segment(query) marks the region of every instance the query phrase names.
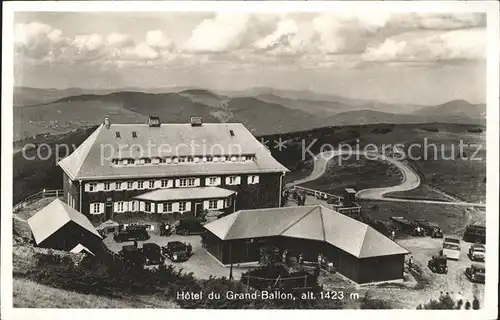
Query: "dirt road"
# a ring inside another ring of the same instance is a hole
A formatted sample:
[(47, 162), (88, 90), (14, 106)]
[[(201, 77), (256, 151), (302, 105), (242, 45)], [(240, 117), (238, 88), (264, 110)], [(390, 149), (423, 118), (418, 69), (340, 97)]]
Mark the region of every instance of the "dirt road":
[(447, 202), (430, 200), (402, 199), (393, 198), (384, 196), (388, 193), (413, 190), (419, 186), (421, 182), (420, 178), (414, 170), (402, 161), (396, 159), (382, 154), (366, 152), (346, 150), (329, 150), (315, 156), (314, 161), (314, 168), (310, 175), (306, 178), (290, 182), (287, 186), (294, 186), (302, 184), (306, 182), (315, 180), (322, 176), (325, 172), (329, 161), (338, 156), (363, 156), (370, 160), (389, 162), (400, 170), (403, 176), (402, 181), (399, 185), (387, 187), (371, 188), (358, 191), (356, 197), (363, 200), (379, 200), (399, 202), (404, 202), (436, 204), (457, 205), (471, 207), (485, 207), (485, 204), (456, 201)]

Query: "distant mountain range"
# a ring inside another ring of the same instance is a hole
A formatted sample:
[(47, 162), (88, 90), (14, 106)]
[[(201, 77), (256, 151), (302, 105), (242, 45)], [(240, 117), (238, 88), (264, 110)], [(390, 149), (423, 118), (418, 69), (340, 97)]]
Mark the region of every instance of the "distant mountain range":
[(418, 123), (435, 122), (485, 124), (485, 104), (472, 104), (463, 100), (454, 100), (441, 105), (429, 106), (402, 104), (392, 104), (369, 100), (353, 99), (332, 95), (320, 94), (309, 91), (298, 91), (263, 88), (254, 88), (239, 92), (218, 92), (191, 88), (155, 89), (127, 88), (116, 91), (116, 89), (101, 89), (91, 90), (75, 88), (61, 90), (18, 87), (14, 90), (14, 125), (16, 139), (46, 132), (61, 131), (81, 126), (100, 123), (107, 115), (115, 122), (144, 122), (149, 115), (157, 115), (165, 122), (187, 122), (190, 116), (202, 116), (206, 122), (242, 122), (257, 135), (305, 130), (317, 127), (381, 123)]

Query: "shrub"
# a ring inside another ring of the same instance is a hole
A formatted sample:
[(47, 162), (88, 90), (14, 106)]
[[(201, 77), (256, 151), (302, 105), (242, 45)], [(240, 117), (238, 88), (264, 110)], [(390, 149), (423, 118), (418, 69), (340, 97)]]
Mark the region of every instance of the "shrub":
[(440, 310), (447, 309), (455, 309), (456, 307), (455, 301), (452, 299), (448, 293), (444, 294), (441, 294), (439, 298), (439, 299), (436, 300), (432, 299), (427, 303), (423, 305), (419, 305), (416, 309), (442, 309)]
[(363, 309), (391, 309), (392, 307), (390, 303), (388, 301), (380, 299), (375, 299), (370, 296), (369, 292), (368, 291), (360, 302), (360, 308)]

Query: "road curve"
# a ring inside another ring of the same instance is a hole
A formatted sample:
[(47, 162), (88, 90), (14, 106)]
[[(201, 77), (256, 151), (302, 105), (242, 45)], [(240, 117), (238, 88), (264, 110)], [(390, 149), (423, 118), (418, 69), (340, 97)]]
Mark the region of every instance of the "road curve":
[(364, 200), (378, 200), (398, 202), (424, 203), (431, 204), (439, 204), (456, 205), (472, 207), (485, 207), (485, 204), (461, 202), (449, 202), (430, 200), (402, 199), (387, 197), (384, 195), (391, 192), (397, 192), (413, 190), (419, 186), (421, 182), (419, 175), (413, 169), (403, 162), (394, 158), (382, 154), (366, 152), (345, 150), (330, 150), (319, 154), (314, 157), (314, 165), (313, 170), (308, 177), (288, 183), (287, 186), (294, 186), (318, 179), (323, 175), (326, 170), (329, 161), (337, 156), (363, 156), (370, 160), (389, 162), (398, 168), (403, 173), (402, 181), (399, 185), (386, 187), (364, 189), (357, 192), (356, 198)]

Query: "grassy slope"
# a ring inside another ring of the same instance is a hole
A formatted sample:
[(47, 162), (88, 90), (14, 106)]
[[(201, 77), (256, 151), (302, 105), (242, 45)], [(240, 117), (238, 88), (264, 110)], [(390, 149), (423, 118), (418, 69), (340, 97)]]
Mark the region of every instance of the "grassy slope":
[(78, 293), (55, 288), (24, 279), (13, 279), (13, 303), (15, 308), (109, 308), (178, 308), (177, 304), (171, 301), (162, 300), (155, 297), (143, 296), (137, 296), (114, 298)]
[(412, 190), (408, 191), (387, 193), (385, 196), (387, 197), (401, 199), (425, 200), (430, 200), (448, 202), (452, 201), (451, 198), (435, 191), (432, 187), (426, 184), (421, 184), (420, 186)]

